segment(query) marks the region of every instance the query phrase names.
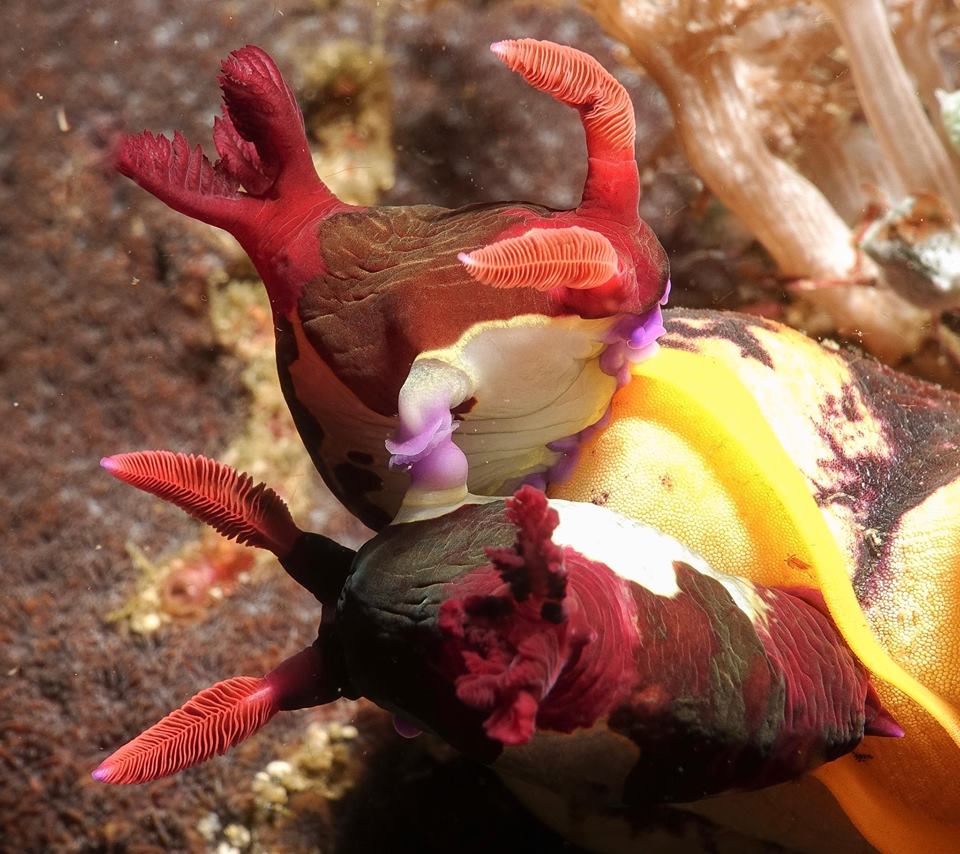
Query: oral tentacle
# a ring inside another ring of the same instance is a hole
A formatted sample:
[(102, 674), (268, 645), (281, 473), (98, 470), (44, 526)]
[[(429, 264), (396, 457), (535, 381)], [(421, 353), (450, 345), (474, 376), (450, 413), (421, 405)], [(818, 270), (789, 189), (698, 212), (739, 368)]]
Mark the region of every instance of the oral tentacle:
[(467, 458), (453, 440), (453, 433), (458, 426), (450, 411), (473, 393), (473, 385), (462, 371), (434, 360), (427, 359), (414, 364), (400, 392), (398, 402), (398, 428), (385, 443), (391, 467), (408, 471), (410, 478), (410, 486), (404, 504), (409, 508), (444, 497), (445, 501), (455, 504), (466, 495), (469, 470)]
[(617, 252), (608, 239), (597, 232), (578, 226), (552, 229), (534, 228), (519, 236), (503, 239), (469, 253), (461, 253), (458, 257), (472, 278), (484, 284), (500, 288), (514, 288), (527, 287), (542, 291), (563, 287), (579, 290), (595, 288), (610, 282), (618, 276), (620, 268)]
[(627, 222), (638, 221), (639, 176), (635, 160), (636, 123), (632, 103), (624, 87), (593, 57), (567, 46), (531, 39), (499, 41), (490, 48), (510, 69), (519, 73), (533, 87), (578, 110), (585, 131), (588, 157), (588, 171), (581, 210), (594, 209)]

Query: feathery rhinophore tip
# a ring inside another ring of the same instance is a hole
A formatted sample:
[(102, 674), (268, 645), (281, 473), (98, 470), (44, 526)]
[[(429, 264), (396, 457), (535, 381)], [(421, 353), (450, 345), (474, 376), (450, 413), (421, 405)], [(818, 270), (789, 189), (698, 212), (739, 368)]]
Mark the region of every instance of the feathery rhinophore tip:
[(115, 752), (91, 773), (96, 781), (117, 784), (132, 784), (152, 781), (188, 768), (224, 752), (244, 740), (268, 722), (278, 709), (274, 690), (264, 678), (236, 677), (221, 682), (199, 693), (182, 706)]
[(261, 196), (268, 192), (276, 177), (276, 169), (270, 170), (263, 162), (254, 144), (240, 136), (225, 105), (221, 116), (214, 118), (213, 138), (215, 146), (220, 157), (219, 167), (239, 183), (250, 195)]
[(564, 228), (548, 229), (535, 228), (519, 236), (502, 240), (469, 253), (461, 253), (458, 258), (473, 278), (484, 284), (504, 288), (526, 287), (546, 291), (559, 287), (586, 289), (596, 287), (610, 281), (620, 270), (616, 251), (608, 239), (597, 232), (577, 226)]
[(532, 87), (549, 94), (561, 102), (580, 109), (587, 138), (588, 152), (591, 157), (633, 159), (636, 128), (633, 106), (625, 89), (596, 59), (571, 47), (532, 39), (496, 41), (491, 47), (492, 52), (512, 70), (520, 74)]
[(199, 146), (192, 148), (182, 134), (175, 132), (172, 139), (145, 131), (123, 137), (114, 151), (114, 162), (117, 169), (166, 204), (182, 213), (234, 232), (243, 229), (255, 212), (253, 202), (240, 193), (237, 178), (219, 163), (211, 164)]
[(301, 532), (294, 522), (285, 503), (274, 491), (262, 483), (255, 485), (252, 478), (226, 465), (201, 456), (163, 451), (146, 451), (115, 455), (101, 459), (101, 465), (115, 477), (138, 488), (171, 502), (199, 520), (211, 526), (227, 538), (234, 538), (241, 543), (267, 549), (280, 557), (288, 555)]

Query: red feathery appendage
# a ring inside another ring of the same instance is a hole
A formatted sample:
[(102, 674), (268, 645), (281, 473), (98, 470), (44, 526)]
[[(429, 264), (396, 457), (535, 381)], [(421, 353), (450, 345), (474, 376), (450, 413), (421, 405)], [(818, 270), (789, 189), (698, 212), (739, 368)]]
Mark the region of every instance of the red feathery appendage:
[(472, 277), (481, 283), (502, 288), (530, 287), (540, 291), (546, 291), (559, 287), (578, 289), (594, 288), (609, 282), (617, 275), (619, 268), (617, 253), (608, 239), (595, 231), (577, 226), (551, 229), (534, 228), (519, 236), (498, 241), (467, 254), (462, 252), (458, 257)]
[[(276, 180), (291, 189), (325, 189), (317, 176), (308, 147), (302, 113), (292, 90), (284, 80), (272, 58), (263, 50), (252, 44), (231, 53), (221, 64), (222, 73), (218, 78), (223, 94), (225, 112), (238, 136), (254, 145), (262, 162), (261, 171), (276, 176)], [(282, 194), (285, 188), (277, 186), (277, 192)]]
[(187, 215), (235, 232), (242, 227), (255, 213), (255, 203), (240, 193), (237, 181), (219, 165), (211, 164), (198, 146), (192, 149), (182, 134), (176, 131), (172, 141), (164, 136), (145, 132), (124, 137), (115, 151), (115, 168), (172, 208)]
[(542, 701), (553, 687), (563, 669), (588, 638), (583, 626), (570, 624), (564, 605), (566, 586), (563, 550), (549, 539), (559, 520), (541, 491), (525, 485), (507, 503), (507, 519), (517, 526), (517, 539), (513, 547), (487, 549), (492, 565), (470, 573), (450, 587), (456, 594), (441, 605), (438, 625), (450, 640), (463, 670), (455, 679), (457, 697), (467, 705), (489, 713), (483, 726), (488, 736), (505, 744), (524, 744), (533, 734)]
[(233, 123), (229, 113), (224, 105), (223, 115), (214, 119), (213, 138), (215, 146), (220, 157), (219, 167), (237, 181), (248, 193), (257, 196), (267, 193), (275, 180), (275, 175), (263, 163), (254, 144), (240, 136)]
[(252, 478), (226, 465), (201, 456), (163, 451), (145, 451), (115, 455), (101, 459), (101, 465), (115, 477), (138, 488), (171, 502), (196, 518), (215, 528), (218, 532), (241, 543), (267, 549), (281, 558), (289, 554), (301, 532), (294, 522), (285, 503), (274, 491), (262, 483), (255, 485)]
[(635, 679), (635, 656), (639, 640), (636, 624), (636, 606), (627, 586), (611, 569), (551, 540), (559, 518), (543, 493), (527, 485), (506, 502), (506, 517), (518, 530), (513, 546), (486, 549), (491, 564), (466, 573), (447, 587), (448, 599), (441, 604), (438, 625), (445, 638), (445, 653), (451, 666), (457, 697), (466, 705), (485, 713), (484, 730), (489, 737), (507, 745), (528, 742), (538, 727), (565, 732), (592, 725), (626, 695)]
[(98, 781), (117, 784), (143, 783), (163, 777), (200, 763), (233, 747), (267, 723), (278, 710), (275, 691), (265, 678), (237, 677), (220, 682), (199, 693), (182, 706), (108, 757), (91, 775)]
[(621, 84), (593, 57), (567, 46), (531, 39), (497, 41), (490, 49), (512, 70), (519, 73), (532, 87), (549, 94), (561, 102), (579, 108), (587, 137), (589, 156), (604, 159), (633, 159), (636, 129), (634, 111), (628, 94)]
[(530, 598), (533, 605), (540, 607), (549, 599), (561, 604), (566, 594), (566, 574), (563, 549), (550, 539), (559, 522), (557, 511), (551, 508), (544, 493), (529, 485), (521, 488), (506, 503), (506, 519), (517, 528), (517, 537), (512, 547), (486, 549), (486, 554), (505, 582), (509, 584), (512, 595), (519, 603)]
[(214, 141), (221, 159), (212, 165), (199, 148), (192, 149), (178, 132), (172, 140), (146, 132), (124, 138), (116, 150), (115, 167), (171, 207), (187, 215), (228, 230), (255, 256), (266, 216), (291, 220), (341, 204), (317, 176), (308, 147), (302, 115), (294, 95), (271, 58), (263, 50), (249, 45), (230, 54), (221, 65), (222, 73), (219, 78), (224, 100), (223, 116), (215, 120)]

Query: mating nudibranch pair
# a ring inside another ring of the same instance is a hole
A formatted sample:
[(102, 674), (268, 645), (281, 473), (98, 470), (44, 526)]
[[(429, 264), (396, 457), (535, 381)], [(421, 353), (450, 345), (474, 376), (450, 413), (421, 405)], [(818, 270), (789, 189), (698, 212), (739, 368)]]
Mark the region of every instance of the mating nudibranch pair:
[[(580, 110), (591, 158), (583, 201), (576, 211), (556, 212), (526, 204), (441, 208), (359, 209), (337, 201), (314, 174), (294, 98), (270, 59), (254, 47), (235, 52), (223, 65), (224, 117), (215, 124), (218, 165), (190, 152), (182, 138), (131, 137), (119, 151), (119, 168), (178, 210), (230, 229), (253, 257), (272, 297), (281, 382), (300, 432), (320, 472), (345, 506), (380, 532), (357, 553), (297, 528), (276, 495), (214, 462), (158, 451), (107, 458), (113, 474), (174, 502), (231, 536), (273, 551), (290, 574), (326, 605), (317, 641), (263, 678), (232, 678), (202, 693), (105, 761), (94, 776), (111, 782), (140, 782), (174, 772), (236, 744), (280, 710), (362, 695), (510, 775), (557, 790), (573, 802), (599, 809), (689, 800), (730, 788), (752, 788), (788, 779), (852, 750), (865, 734), (907, 737), (875, 740), (879, 762), (823, 774), (865, 834), (882, 823), (885, 839), (945, 847), (958, 831), (948, 781), (957, 768), (957, 673), (947, 664), (956, 653), (955, 575), (960, 553), (956, 498), (960, 401), (870, 363), (840, 357), (775, 324), (715, 313), (670, 313), (659, 355), (643, 360), (664, 330), (659, 305), (667, 286), (664, 252), (638, 216), (633, 114), (625, 91), (592, 59), (570, 48), (524, 40), (494, 45), (497, 55), (534, 85)], [(918, 755), (935, 763), (932, 805), (914, 803), (898, 778)], [(898, 596), (923, 594), (936, 606), (916, 613), (911, 636), (902, 630)]]

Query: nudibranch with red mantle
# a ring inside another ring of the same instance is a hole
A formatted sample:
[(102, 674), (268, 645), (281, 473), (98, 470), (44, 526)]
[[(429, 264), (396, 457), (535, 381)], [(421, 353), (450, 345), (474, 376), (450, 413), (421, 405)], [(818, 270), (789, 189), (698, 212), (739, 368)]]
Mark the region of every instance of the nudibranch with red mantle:
[(214, 165), (176, 133), (172, 141), (146, 132), (125, 138), (116, 155), (117, 168), (174, 209), (233, 233), (253, 261), (269, 292), (277, 333), (278, 368), (285, 397), (315, 465), (339, 500), (366, 524), (380, 530), (404, 508), (403, 519), (457, 505), (469, 492), (482, 496), (506, 495), (523, 482), (547, 483), (571, 461), (584, 434), (604, 417), (615, 389), (627, 379), (630, 364), (652, 353), (662, 329), (660, 306), (668, 291), (668, 264), (664, 250), (638, 214), (639, 180), (635, 156), (635, 117), (627, 92), (594, 58), (568, 47), (526, 39), (494, 43), (492, 53), (536, 88), (579, 110), (586, 138), (589, 167), (580, 206), (563, 212), (528, 203), (476, 204), (454, 210), (432, 206), (360, 207), (339, 201), (319, 179), (309, 152), (300, 108), (269, 55), (252, 45), (233, 52), (222, 64), (223, 115), (215, 120), (213, 138), (220, 158)]
[(143, 452), (106, 458), (103, 464), (114, 476), (173, 502), (226, 535), (274, 551), (289, 574), (324, 604), (317, 640), (263, 677), (234, 677), (205, 690), (106, 759), (93, 773), (97, 781), (138, 784), (171, 774), (225, 751), (267, 723), (278, 712), (364, 695), (401, 718), (401, 729), (424, 728), (511, 778), (535, 782), (584, 806), (606, 809), (695, 800), (730, 788), (751, 789), (790, 779), (850, 751), (867, 735), (900, 737), (903, 731), (881, 706), (864, 669), (844, 643), (812, 590), (780, 591), (716, 571), (670, 536), (594, 504), (552, 500), (528, 484), (509, 499), (467, 504), (446, 515), (388, 527), (355, 553), (322, 536), (299, 530), (277, 494), (217, 462), (171, 452)]

